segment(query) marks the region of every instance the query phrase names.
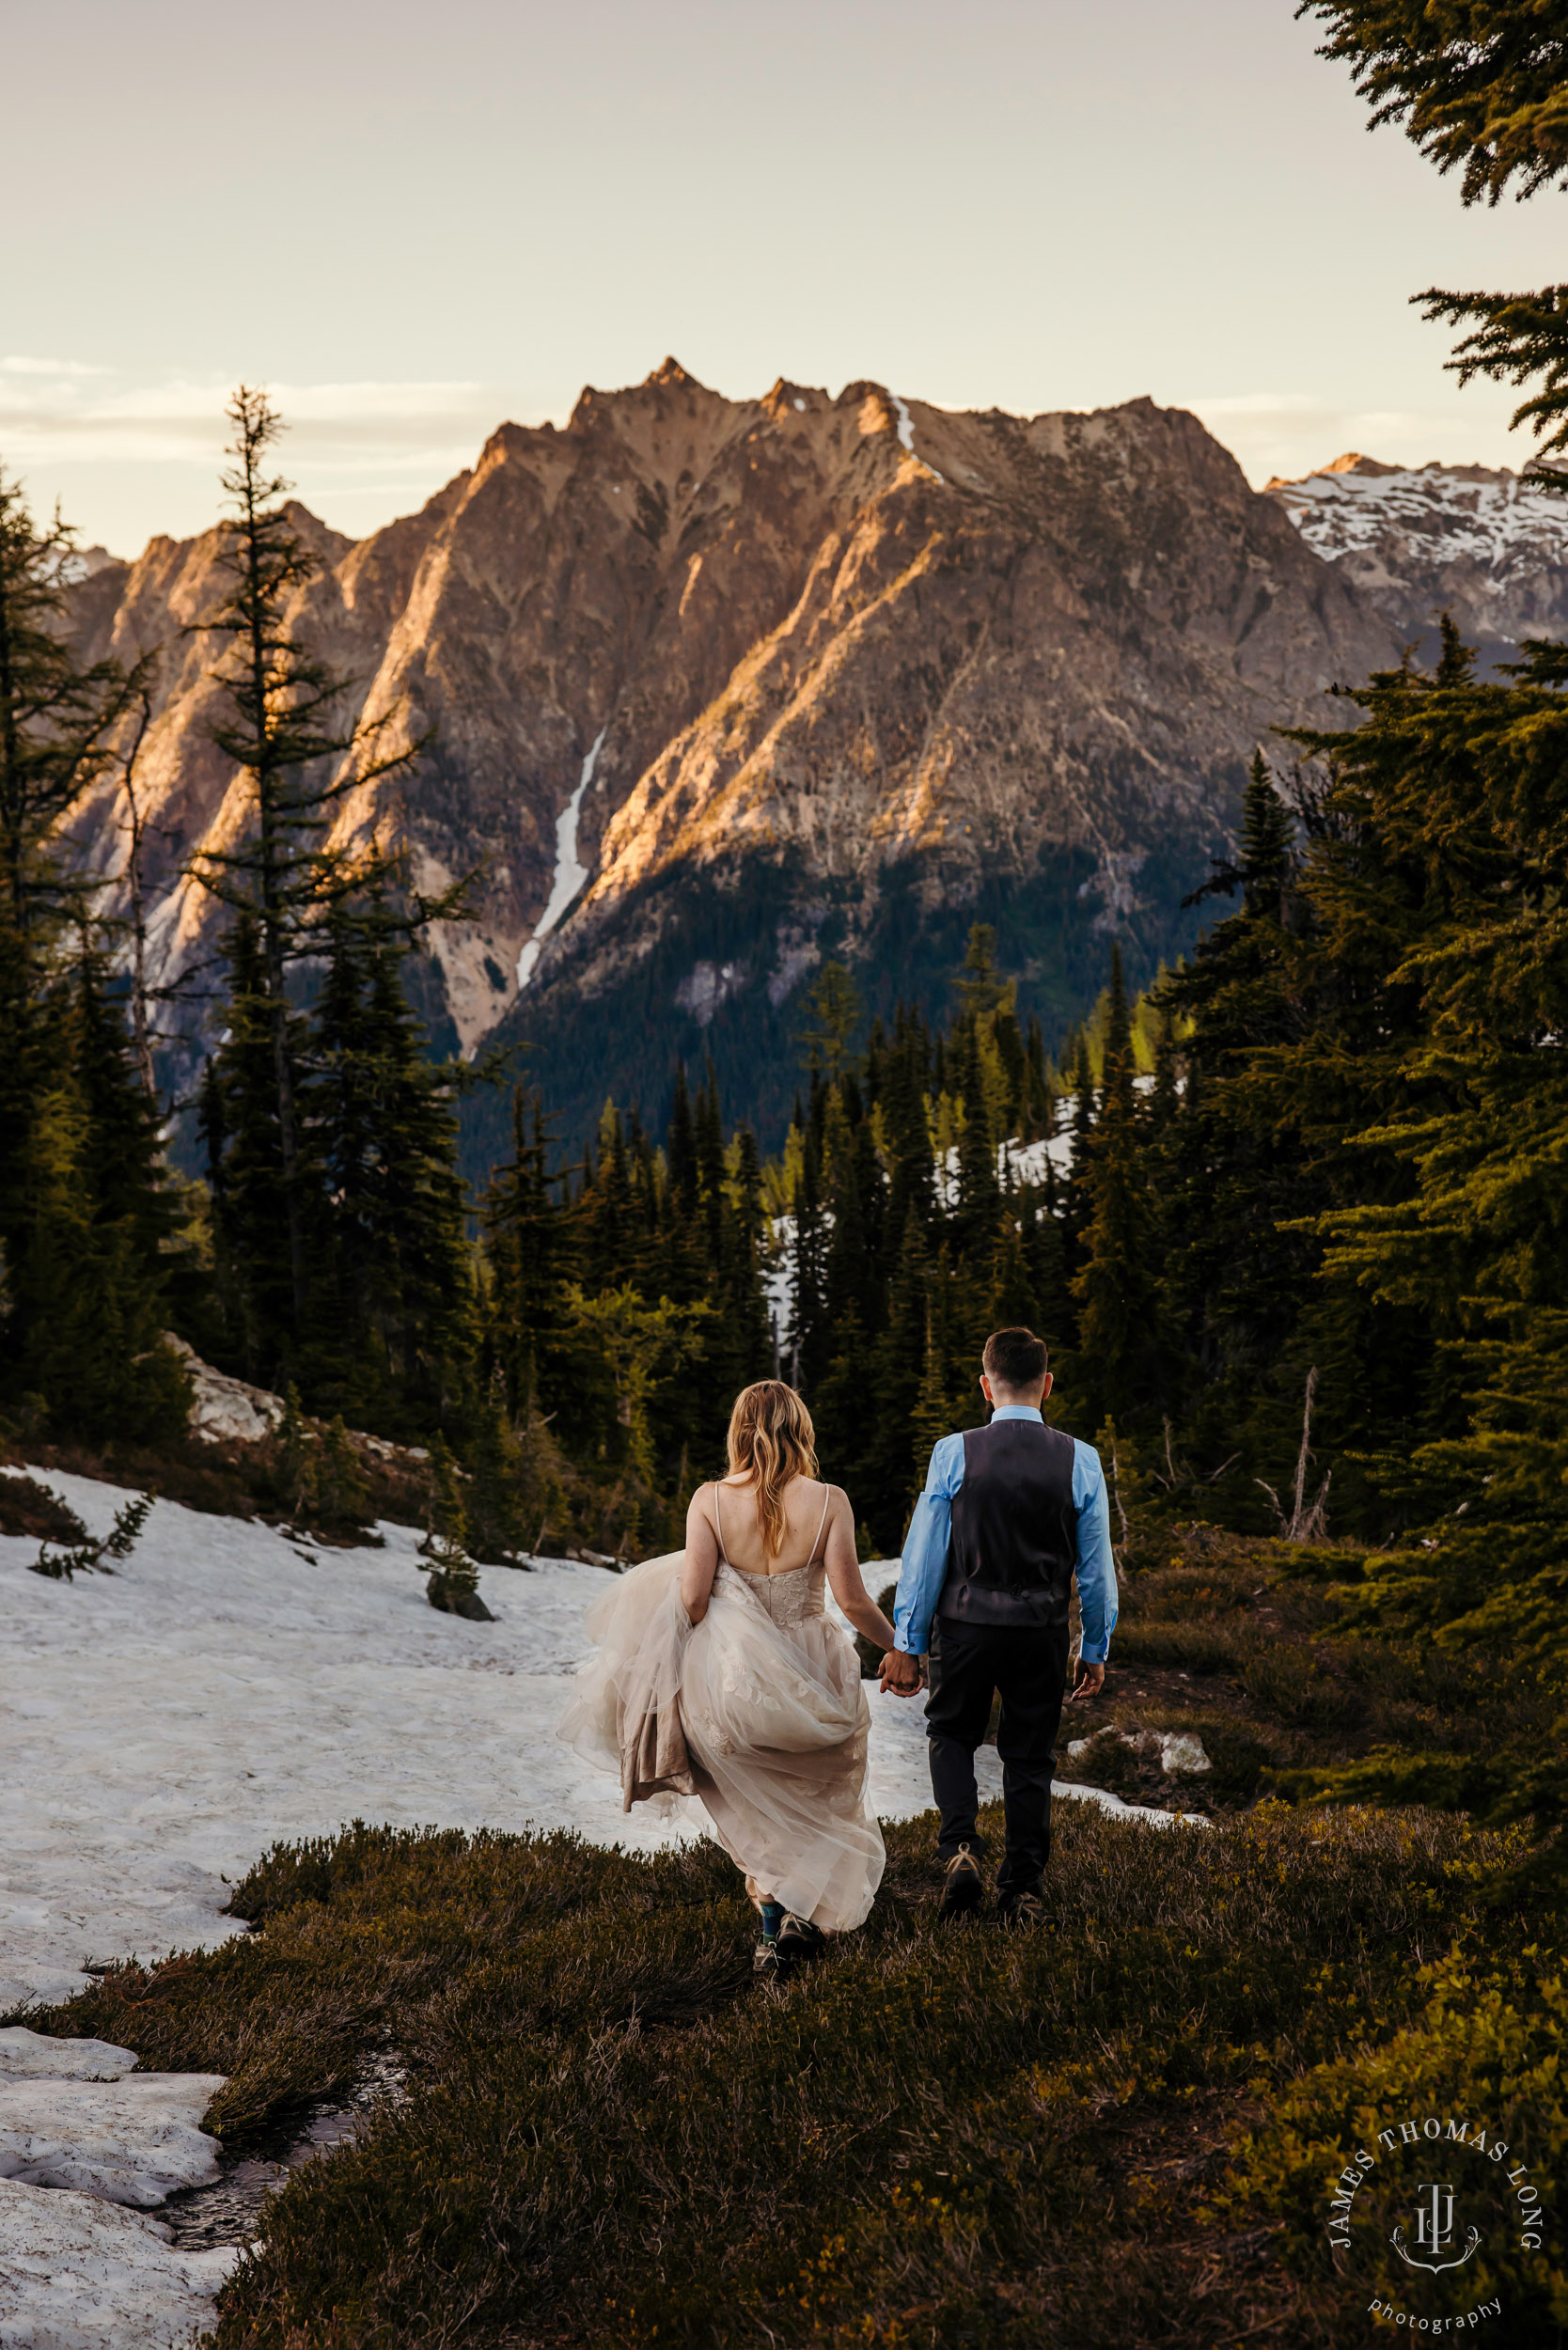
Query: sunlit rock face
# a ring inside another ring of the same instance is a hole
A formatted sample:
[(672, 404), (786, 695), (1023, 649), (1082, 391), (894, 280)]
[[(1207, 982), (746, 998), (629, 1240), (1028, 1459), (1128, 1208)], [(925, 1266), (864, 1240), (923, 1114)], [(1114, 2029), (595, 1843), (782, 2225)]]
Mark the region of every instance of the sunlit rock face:
[[(864, 383), (829, 395), (781, 381), (760, 400), (726, 400), (669, 361), (635, 389), (584, 392), (565, 431), (507, 425), (422, 512), (353, 544), (299, 511), (321, 563), (299, 609), (324, 654), (356, 677), (350, 706), (386, 722), (389, 740), (435, 733), (413, 777), (342, 803), (343, 835), (400, 834), (426, 886), (478, 867), (475, 922), (437, 932), (427, 1000), (448, 1042), (525, 1041), (570, 1139), (610, 1093), (657, 1118), (676, 1054), (713, 1053), (732, 1109), (776, 1125), (795, 1085), (801, 990), (827, 954), (844, 956), (873, 1003), (940, 999), (971, 920), (995, 919), (1025, 1008), (1058, 1033), (1102, 985), (1109, 934), (1120, 933), (1139, 976), (1192, 935), (1179, 903), (1226, 843), (1247, 760), (1274, 725), (1335, 720), (1324, 692), (1395, 657), (1395, 630), (1189, 415), (1139, 400), (1111, 411), (1035, 416), (943, 412)], [(188, 849), (245, 822), (243, 793), (211, 744), (212, 641), (180, 633), (211, 610), (223, 586), (217, 533), (98, 570), (77, 588), (80, 638), (90, 652), (167, 645), (143, 775), (154, 822), (155, 947), (165, 968), (202, 949), (212, 909), (177, 876)], [(77, 812), (102, 870), (118, 870), (123, 839), (103, 792)], [(498, 1115), (482, 1103), (471, 1116), (476, 1167), (499, 1136)]]
[(1266, 487), (1309, 544), (1429, 659), (1435, 650), (1438, 614), (1447, 610), (1488, 668), (1514, 656), (1521, 638), (1568, 634), (1568, 503), (1506, 469), (1433, 463), (1406, 469), (1351, 451), (1300, 480), (1274, 479)]

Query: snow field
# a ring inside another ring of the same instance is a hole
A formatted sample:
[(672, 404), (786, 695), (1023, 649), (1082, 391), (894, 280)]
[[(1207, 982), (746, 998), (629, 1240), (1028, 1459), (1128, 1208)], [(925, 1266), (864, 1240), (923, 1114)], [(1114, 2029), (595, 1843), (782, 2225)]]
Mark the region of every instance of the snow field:
[(191, 2253), (174, 2248), (161, 2225), (124, 2206), (154, 2205), (178, 2187), (201, 2185), (219, 2172), (218, 2149), (197, 2124), (223, 2076), (136, 2074), (134, 2054), (93, 2039), (46, 2039), (22, 2027), (0, 2030), (0, 2344), (7, 2350), (156, 2350), (210, 2322), (212, 2299), (240, 2256), (237, 2248)]

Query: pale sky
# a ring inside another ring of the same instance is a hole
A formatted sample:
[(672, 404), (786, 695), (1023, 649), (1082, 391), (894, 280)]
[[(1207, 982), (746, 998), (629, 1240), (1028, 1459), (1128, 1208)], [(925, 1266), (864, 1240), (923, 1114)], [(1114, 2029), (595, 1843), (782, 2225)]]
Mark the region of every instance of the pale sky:
[(1196, 411), (1260, 483), (1356, 447), (1393, 462), (1523, 462), (1507, 394), (1444, 375), (1449, 336), (1406, 305), (1422, 286), (1525, 287), (1562, 277), (1563, 196), (1471, 212), (1396, 130), (1367, 133), (1365, 108), (1285, 0), (278, 0), (261, 16), (176, 0), (79, 0), (70, 8), (2, 0), (7, 84), (5, 300), (0, 308), (0, 462), (93, 540), (130, 555), (157, 530), (183, 536), (215, 518), (225, 395), (238, 379), (267, 383), (292, 425), (284, 461), (309, 506), (355, 536), (414, 508), (473, 457), (498, 421), (564, 421), (581, 386), (637, 382), (667, 353), (731, 397), (758, 396), (780, 374), (837, 390), (862, 377), (947, 407), (1090, 408), (1142, 395)]

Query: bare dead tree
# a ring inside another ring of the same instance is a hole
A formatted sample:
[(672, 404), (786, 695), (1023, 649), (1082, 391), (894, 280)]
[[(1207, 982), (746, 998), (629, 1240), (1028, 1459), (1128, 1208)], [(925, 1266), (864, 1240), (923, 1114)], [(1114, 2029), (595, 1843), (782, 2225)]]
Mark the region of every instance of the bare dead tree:
[(1309, 1506), (1306, 1496), (1308, 1474), (1313, 1457), (1310, 1443), (1312, 1414), (1318, 1375), (1315, 1366), (1309, 1370), (1305, 1389), (1302, 1432), (1293, 1488), (1293, 1509), (1288, 1522), (1277, 1491), (1261, 1478), (1254, 1480), (1270, 1497), (1282, 1537), (1293, 1543), (1309, 1544), (1325, 1540), (1327, 1530), (1326, 1504), (1333, 1471), (1327, 1471), (1314, 1498)]

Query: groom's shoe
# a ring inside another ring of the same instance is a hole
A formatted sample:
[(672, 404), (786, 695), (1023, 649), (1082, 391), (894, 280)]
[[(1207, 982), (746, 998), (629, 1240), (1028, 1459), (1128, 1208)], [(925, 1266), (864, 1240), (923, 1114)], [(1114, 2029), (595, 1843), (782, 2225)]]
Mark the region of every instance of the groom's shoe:
[(979, 1860), (968, 1845), (964, 1845), (947, 1862), (944, 1887), (938, 1914), (944, 1918), (969, 1915), (980, 1904), (984, 1894), (984, 1882)]
[(826, 1937), (813, 1923), (792, 1913), (786, 1913), (779, 1930), (776, 1946), (778, 1974), (787, 1976), (807, 1960), (819, 1954), (824, 1947)]
[(1043, 1924), (1046, 1918), (1046, 1909), (1042, 1890), (1038, 1888), (1024, 1887), (1005, 1889), (998, 1896), (996, 1912), (998, 1921), (1011, 1927), (1027, 1928)]

